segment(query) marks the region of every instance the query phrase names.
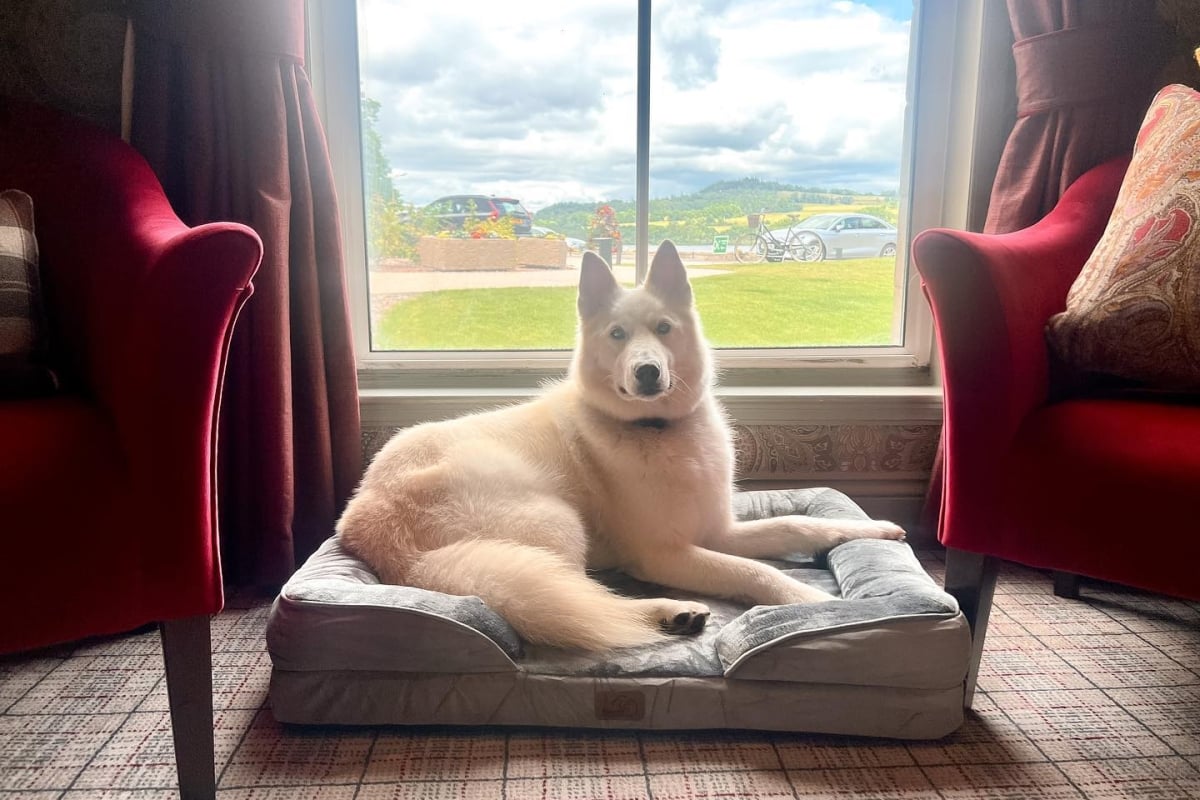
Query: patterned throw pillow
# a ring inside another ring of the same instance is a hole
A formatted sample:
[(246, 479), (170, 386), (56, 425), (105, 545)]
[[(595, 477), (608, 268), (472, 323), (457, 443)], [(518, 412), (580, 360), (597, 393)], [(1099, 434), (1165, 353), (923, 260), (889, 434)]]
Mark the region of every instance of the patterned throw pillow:
[(1150, 107), (1137, 138), (1134, 153), (1105, 232), (1068, 293), (1066, 310), (1050, 318), (1046, 335), (1051, 348), (1064, 363), (1082, 373), (1097, 373), (1131, 380), (1156, 389), (1193, 391), (1200, 388), (1200, 92), (1175, 84), (1161, 90)]
[(57, 387), (57, 378), (44, 364), (47, 347), (45, 327), (41, 304), (37, 241), (34, 236), (33, 203), (29, 195), (17, 190), (0, 191), (0, 398), (22, 397), (51, 391)]

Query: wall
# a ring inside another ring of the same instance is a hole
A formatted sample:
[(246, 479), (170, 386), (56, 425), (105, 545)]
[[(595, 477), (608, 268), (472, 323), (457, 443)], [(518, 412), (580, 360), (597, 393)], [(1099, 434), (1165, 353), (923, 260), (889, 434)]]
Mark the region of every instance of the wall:
[(0, 95), (36, 101), (90, 120), (116, 133), (120, 132), (121, 83), (125, 18), (122, 0), (0, 0)]

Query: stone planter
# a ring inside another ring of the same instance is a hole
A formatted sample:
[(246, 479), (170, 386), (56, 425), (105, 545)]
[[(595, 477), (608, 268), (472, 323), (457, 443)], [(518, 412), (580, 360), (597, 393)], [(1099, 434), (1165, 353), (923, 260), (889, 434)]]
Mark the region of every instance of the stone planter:
[(519, 238), (517, 242), (517, 261), (521, 266), (545, 268), (565, 268), (568, 249), (565, 241), (560, 239)]
[(425, 269), (454, 271), (481, 270), (515, 270), (519, 263), (517, 255), (519, 240), (505, 239), (461, 239), (430, 237), (422, 237), (418, 244), (418, 254), (421, 267)]
[(429, 237), (422, 237), (418, 244), (419, 263), (422, 269), (452, 271), (512, 270), (522, 267), (549, 268), (565, 268), (568, 249), (565, 240), (540, 239), (525, 237), (517, 239), (464, 239)]

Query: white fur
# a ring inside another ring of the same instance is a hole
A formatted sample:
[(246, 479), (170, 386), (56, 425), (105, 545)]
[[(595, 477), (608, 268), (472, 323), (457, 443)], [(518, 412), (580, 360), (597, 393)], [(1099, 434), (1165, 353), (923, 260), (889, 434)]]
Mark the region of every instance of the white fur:
[[(890, 522), (833, 520), (793, 516), (739, 523), (732, 517), (733, 455), (729, 425), (711, 390), (714, 373), (683, 266), (671, 242), (659, 247), (645, 288), (623, 290), (600, 258), (585, 253), (580, 280), (578, 341), (569, 376), (529, 403), (443, 422), (420, 425), (397, 434), (376, 456), (337, 526), (341, 540), (386, 582), (481, 598), (529, 641), (594, 651), (649, 642), (667, 633), (695, 633), (709, 615), (703, 604), (667, 599), (639, 600), (618, 596), (587, 576), (586, 569), (617, 567), (641, 579), (673, 587), (760, 604), (825, 601), (829, 596), (751, 558), (826, 550), (851, 537), (900, 538), (904, 532)], [(665, 420), (665, 428), (635, 423), (645, 419)]]

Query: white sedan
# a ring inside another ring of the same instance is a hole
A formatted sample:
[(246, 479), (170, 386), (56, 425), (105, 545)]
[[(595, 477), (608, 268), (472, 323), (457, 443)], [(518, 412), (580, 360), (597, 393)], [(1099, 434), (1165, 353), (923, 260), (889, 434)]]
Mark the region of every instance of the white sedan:
[[(897, 230), (893, 225), (877, 217), (858, 213), (824, 213), (808, 217), (791, 226), (789, 241), (797, 243), (790, 248), (795, 259), (802, 261), (820, 261), (826, 258), (853, 258), (890, 257), (896, 254)], [(781, 241), (788, 237), (789, 228), (771, 232)]]

